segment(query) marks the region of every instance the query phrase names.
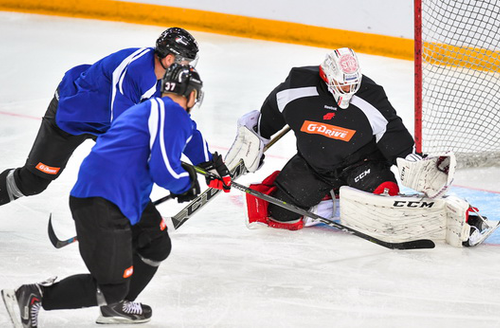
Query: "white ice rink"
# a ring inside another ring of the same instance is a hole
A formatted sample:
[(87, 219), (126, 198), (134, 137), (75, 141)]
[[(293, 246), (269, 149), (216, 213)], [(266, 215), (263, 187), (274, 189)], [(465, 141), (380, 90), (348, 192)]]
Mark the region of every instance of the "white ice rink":
[[(295, 232), (268, 229), (248, 230), (244, 225), (243, 195), (235, 189), (229, 194), (220, 195), (172, 235), (173, 251), (138, 300), (153, 307), (153, 319), (146, 327), (409, 327), (457, 328), (500, 327), (500, 235), (495, 233), (485, 244), (473, 249), (458, 249), (441, 243), (433, 250), (393, 251), (325, 226), (314, 227)], [(75, 65), (94, 62), (107, 54), (126, 47), (151, 46), (165, 27), (161, 27), (0, 12), (0, 170), (23, 165), (53, 92), (66, 70)], [(214, 150), (225, 153), (235, 137), (237, 118), (251, 110), (258, 109), (269, 92), (286, 77), (291, 66), (316, 65), (322, 61), (327, 49), (252, 40), (192, 31), (200, 44), (199, 72), (204, 81), (206, 94), (203, 106), (192, 114)], [(75, 234), (68, 204), (69, 191), (75, 181), (79, 164), (93, 144), (89, 141), (77, 150), (63, 174), (44, 193), (0, 207), (0, 288), (14, 288), (24, 283), (36, 282), (55, 275), (61, 278), (86, 271), (75, 244), (56, 251), (51, 245), (46, 232), (49, 213), (53, 214), (55, 229), (62, 239)], [(363, 72), (385, 87), (388, 96), (409, 129), (413, 132), (413, 62), (359, 54)], [(465, 197), (491, 219), (499, 220), (500, 168), (459, 170), (452, 191)], [(40, 312), (40, 327), (93, 327), (98, 308), (77, 310)], [(246, 176), (237, 181), (245, 184), (258, 181), (283, 165), (295, 150), (294, 137), (290, 134), (269, 150), (264, 168), (256, 174)], [(175, 214), (181, 207), (172, 201), (160, 205), (159, 210), (166, 216)], [(10, 322), (4, 307), (0, 305), (0, 327), (9, 327)], [(166, 191), (154, 189), (153, 200), (165, 195)]]

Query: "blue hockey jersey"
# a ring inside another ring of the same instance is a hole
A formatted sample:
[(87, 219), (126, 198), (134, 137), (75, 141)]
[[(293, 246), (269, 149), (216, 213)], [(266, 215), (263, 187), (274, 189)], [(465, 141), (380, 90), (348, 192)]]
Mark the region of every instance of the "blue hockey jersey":
[(160, 96), (160, 84), (155, 74), (154, 48), (127, 48), (119, 51), (105, 57), (92, 65), (79, 65), (66, 72), (58, 88), (59, 104), (56, 115), (56, 123), (63, 130), (71, 134), (76, 135), (87, 133), (95, 135), (100, 135), (108, 130), (112, 121), (130, 107), (154, 96)]
[(155, 97), (129, 109), (114, 121), (109, 131), (98, 138), (96, 144), (81, 165), (77, 181), (70, 194), (78, 198), (102, 197), (117, 205), (121, 211), (130, 221), (132, 225), (138, 223), (143, 211), (150, 200), (150, 195), (154, 183), (177, 194), (186, 192), (190, 186), (189, 174), (181, 167), (181, 155), (184, 153), (194, 165), (213, 159), (207, 144), (195, 123), (184, 109), (168, 97), (160, 98)]

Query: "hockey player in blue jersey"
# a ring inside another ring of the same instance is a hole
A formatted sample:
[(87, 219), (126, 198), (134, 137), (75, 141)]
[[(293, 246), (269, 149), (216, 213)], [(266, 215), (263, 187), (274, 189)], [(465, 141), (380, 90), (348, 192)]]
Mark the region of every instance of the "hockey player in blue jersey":
[(107, 56), (92, 65), (81, 65), (72, 68), (65, 73), (44, 116), (37, 136), (24, 166), (14, 169), (7, 169), (0, 174), (0, 206), (20, 197), (39, 194), (47, 188), (49, 184), (61, 174), (74, 150), (87, 139), (94, 139), (108, 130), (112, 122), (130, 107), (154, 96), (160, 96), (159, 86), (166, 69), (174, 62), (186, 64), (196, 62), (198, 50), (197, 42), (191, 34), (182, 28), (173, 27), (166, 30), (157, 39), (155, 47), (131, 48), (121, 50)]
[[(52, 279), (43, 283), (23, 285), (16, 290), (1, 290), (11, 318), (26, 327), (36, 327), (39, 310), (73, 309), (100, 305), (101, 314), (96, 323), (138, 323), (150, 321), (152, 313), (151, 307), (134, 301), (153, 277), (161, 262), (167, 258), (171, 249), (171, 241), (160, 214), (150, 200), (150, 194), (154, 183), (168, 190), (180, 201), (190, 201), (199, 194), (200, 189), (194, 168), (181, 163), (181, 154), (186, 155), (192, 163), (218, 174), (220, 178), (207, 180), (208, 186), (229, 191), (231, 182), (229, 172), (220, 155), (210, 153), (207, 144), (189, 114), (191, 108), (202, 99), (202, 83), (197, 72), (193, 67), (174, 64), (168, 69), (162, 83), (163, 98), (153, 98), (129, 109), (113, 122), (108, 132), (98, 138), (96, 144), (81, 165), (77, 181), (71, 192), (70, 206), (75, 223), (81, 255), (90, 273), (70, 276), (57, 283)], [(16, 314), (18, 305), (21, 313)]]

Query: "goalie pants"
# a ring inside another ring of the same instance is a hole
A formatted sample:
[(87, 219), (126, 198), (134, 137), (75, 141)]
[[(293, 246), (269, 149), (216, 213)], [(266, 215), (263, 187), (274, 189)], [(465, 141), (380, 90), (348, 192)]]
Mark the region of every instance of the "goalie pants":
[[(70, 197), (70, 205), (76, 228), (80, 253), (90, 273), (70, 276), (57, 283), (47, 287), (43, 287), (43, 296), (42, 305), (45, 310), (64, 309), (72, 309), (99, 305), (116, 303), (125, 299), (133, 301), (152, 279), (158, 268), (159, 264), (169, 256), (171, 249), (171, 241), (166, 227), (160, 214), (150, 201), (137, 224), (131, 226), (129, 220), (124, 216), (116, 205), (100, 197), (88, 198), (80, 198)], [(103, 296), (98, 297), (98, 289)]]
[[(50, 103), (46, 112), (31, 150), (24, 166), (14, 170), (13, 175), (13, 180), (8, 180), (7, 177), (11, 169), (6, 170), (0, 174), (0, 206), (7, 203), (22, 196), (36, 195), (44, 191), (52, 181), (56, 179), (62, 173), (75, 149), (87, 139), (95, 139), (96, 137), (90, 134), (72, 135), (60, 129), (56, 123), (56, 114), (58, 106), (58, 101), (55, 95)], [(6, 186), (10, 183), (9, 190)]]
[[(397, 187), (397, 181), (393, 173), (390, 169), (390, 164), (382, 160), (365, 160), (350, 166), (337, 172), (333, 172), (329, 175), (317, 173), (298, 153), (289, 160), (276, 178), (275, 183), (277, 190), (273, 196), (286, 202), (290, 203), (307, 210), (316, 205), (332, 190), (337, 190), (342, 186), (346, 185), (364, 191), (373, 192), (381, 185), (388, 182)], [(273, 204), (269, 204), (268, 210), (270, 215), (274, 220), (285, 222), (299, 219), (301, 215), (287, 210)]]

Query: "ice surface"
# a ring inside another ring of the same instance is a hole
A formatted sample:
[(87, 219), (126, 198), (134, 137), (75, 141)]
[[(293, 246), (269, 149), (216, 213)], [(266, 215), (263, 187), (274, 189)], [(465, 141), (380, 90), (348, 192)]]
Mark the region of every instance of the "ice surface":
[[(459, 249), (443, 244), (432, 250), (400, 251), (388, 250), (356, 237), (322, 226), (291, 232), (268, 229), (248, 230), (244, 224), (243, 197), (237, 190), (221, 195), (172, 235), (173, 252), (138, 300), (153, 306), (154, 315), (147, 327), (434, 327), (500, 327), (499, 277), (500, 265), (500, 239), (497, 232), (485, 244), (474, 249)], [(74, 65), (93, 62), (112, 52), (125, 47), (153, 45), (162, 27), (0, 12), (0, 150), (0, 170), (22, 165), (29, 151), (44, 113), (54, 90), (65, 71)], [(203, 105), (193, 116), (214, 150), (225, 153), (234, 138), (237, 117), (259, 107), (269, 92), (284, 79), (292, 66), (315, 65), (323, 60), (325, 49), (237, 38), (193, 31), (200, 43), (201, 57), (198, 68), (205, 85), (206, 96)], [(61, 278), (86, 271), (75, 244), (58, 250), (51, 246), (46, 234), (48, 215), (52, 213), (56, 231), (62, 239), (75, 234), (68, 206), (68, 193), (75, 180), (79, 164), (93, 144), (88, 141), (77, 150), (64, 173), (41, 195), (16, 201), (0, 208), (0, 288), (14, 288), (21, 284), (40, 281), (55, 274)], [(413, 62), (359, 54), (364, 73), (384, 86), (391, 101), (411, 131), (413, 111)], [(457, 173), (456, 185), (451, 192), (461, 195), (492, 219), (499, 219), (499, 168), (462, 170)], [(40, 327), (92, 327), (97, 316), (97, 308), (76, 310), (41, 312)], [(246, 176), (238, 181), (246, 184), (257, 181), (282, 166), (295, 150), (294, 138), (289, 134), (269, 151), (264, 168), (256, 174)], [(177, 213), (180, 207), (172, 201), (158, 207), (165, 216)], [(0, 327), (9, 327), (9, 321), (5, 309), (0, 306)], [(153, 200), (165, 195), (165, 191), (154, 189)]]

